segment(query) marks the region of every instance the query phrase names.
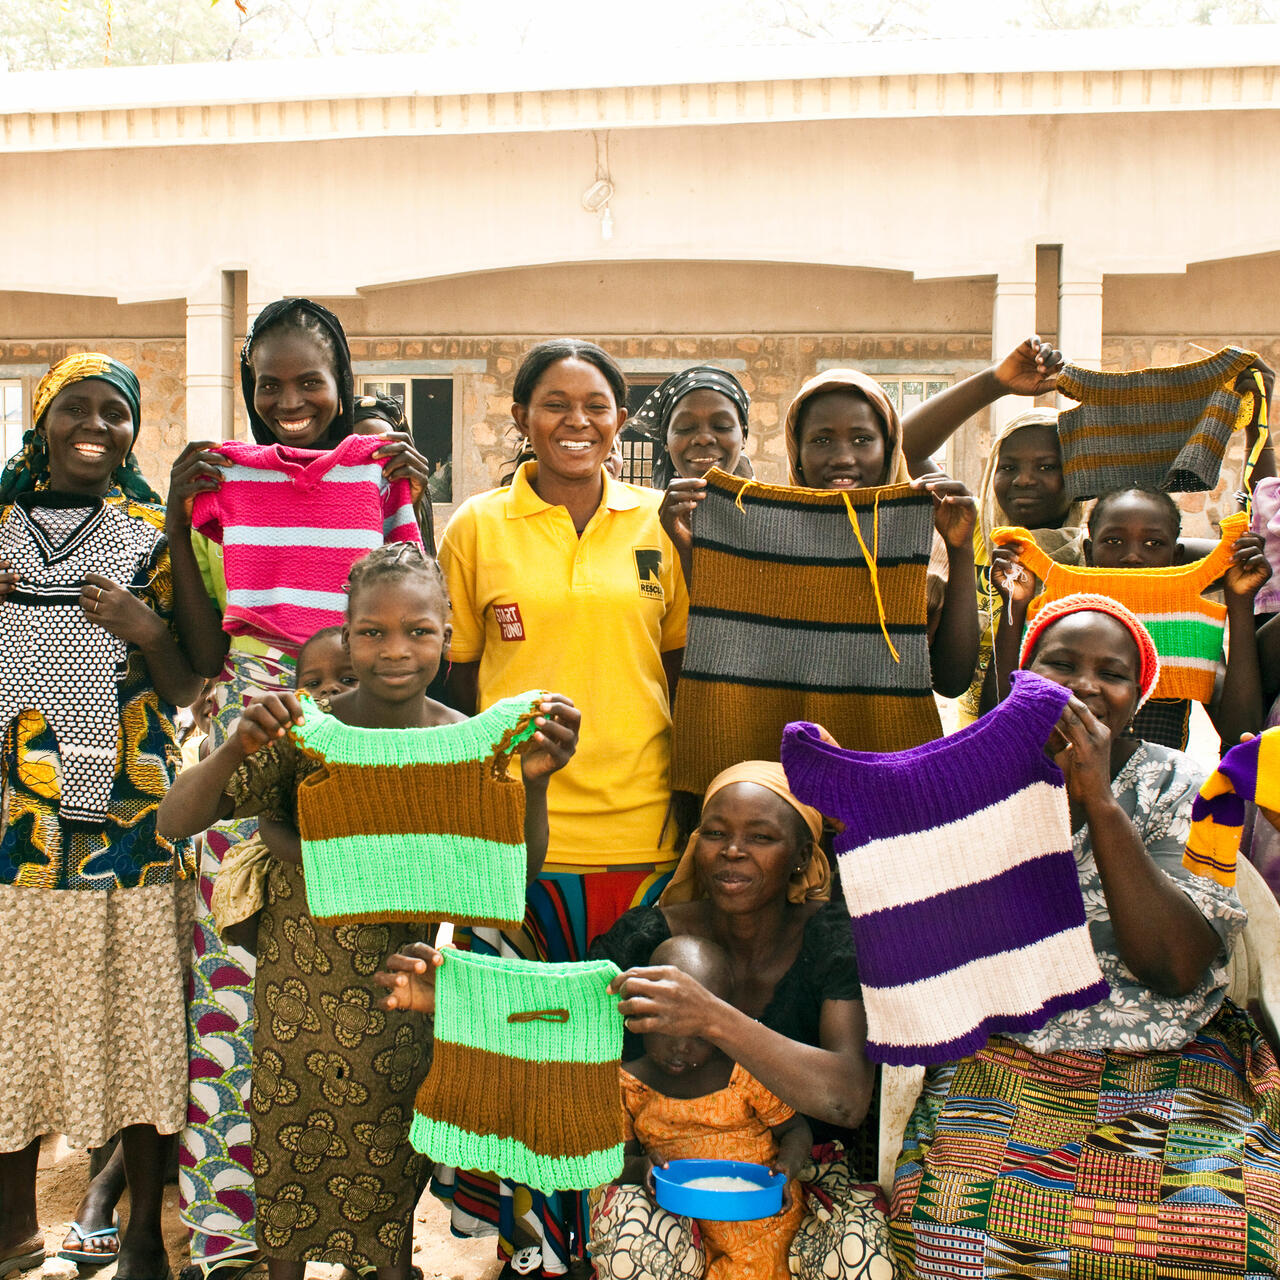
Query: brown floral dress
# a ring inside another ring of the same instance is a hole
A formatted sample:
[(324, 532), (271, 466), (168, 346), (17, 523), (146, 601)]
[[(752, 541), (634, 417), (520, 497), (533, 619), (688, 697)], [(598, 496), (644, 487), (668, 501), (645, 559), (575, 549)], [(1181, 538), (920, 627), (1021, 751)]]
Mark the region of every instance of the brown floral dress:
[[(394, 1265), (412, 1225), (412, 1213), (428, 1169), (407, 1142), (415, 1091), (431, 1064), (431, 1024), (418, 1015), (381, 1012), (373, 976), (389, 954), (423, 937), (422, 925), (364, 923), (329, 926), (317, 922), (308, 912), (302, 866), (273, 859), (268, 874), (266, 903), (260, 918), (250, 1110), (259, 1247), (266, 1256), (289, 1261), (321, 1261), (356, 1268)], [(315, 767), (287, 738), (250, 756), (228, 787), (239, 815), (263, 815), (296, 825), (296, 785)]]

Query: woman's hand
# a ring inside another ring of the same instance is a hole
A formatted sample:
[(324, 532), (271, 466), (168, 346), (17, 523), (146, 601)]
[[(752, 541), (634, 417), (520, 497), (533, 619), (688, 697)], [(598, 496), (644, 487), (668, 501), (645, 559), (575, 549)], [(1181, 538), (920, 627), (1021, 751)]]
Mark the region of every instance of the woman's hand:
[(964, 484), (942, 473), (934, 473), (911, 480), (911, 488), (928, 492), (933, 499), (935, 510), (935, 528), (949, 548), (959, 549), (972, 544), (973, 531), (977, 521), (977, 509), (975, 501)]
[(128, 590), (108, 578), (94, 574), (86, 574), (82, 586), (79, 604), (87, 619), (120, 639), (140, 647), (166, 630), (163, 620), (151, 609)]
[(233, 735), (243, 756), (248, 756), (274, 741), (283, 738), (292, 725), (303, 723), (304, 716), (298, 697), (291, 691), (258, 693), (247, 706), (234, 727)]
[(211, 441), (190, 442), (179, 454), (172, 466), (165, 515), (167, 533), (190, 529), (193, 504), (197, 493), (217, 490), (223, 482), (223, 469), (230, 465), (229, 460), (215, 449), (217, 442)]
[(1235, 544), (1230, 564), (1224, 573), (1222, 581), (1226, 595), (1251, 600), (1272, 576), (1272, 569), (1266, 557), (1264, 540), (1260, 534), (1246, 533), (1240, 536)]
[(1025, 611), (1036, 591), (1036, 577), (1021, 563), (1017, 543), (994, 547), (991, 554), (990, 581), (1010, 609), (1020, 609), (1025, 616)]
[(1275, 370), (1270, 367), (1261, 357), (1257, 357), (1250, 365), (1237, 376), (1234, 387), (1237, 393), (1250, 392), (1257, 392), (1257, 386), (1254, 376), (1255, 371), (1262, 376), (1264, 390), (1268, 404), (1271, 400), (1276, 376)]
[(426, 492), (431, 472), (426, 459), (417, 449), (410, 435), (406, 432), (394, 431), (381, 435), (382, 445), (371, 455), (374, 460), (383, 462), (383, 474), (387, 481), (403, 479), (409, 482), (414, 503)]
[(383, 1010), (413, 1012), (434, 1016), (435, 1010), (436, 971), (445, 959), (443, 951), (424, 943), (413, 943), (387, 958), (385, 967), (374, 975), (376, 983), (388, 990), (378, 1003)]
[(1058, 745), (1054, 748), (1055, 738), (1051, 736), (1050, 743), (1054, 761), (1063, 772), (1069, 799), (1087, 808), (1100, 800), (1111, 801), (1111, 731), (1073, 694), (1064, 709), (1055, 729)]
[(534, 720), (539, 730), (529, 739), (521, 757), (522, 776), (526, 784), (544, 779), (565, 766), (575, 753), (578, 741), (581, 714), (570, 699), (560, 694), (549, 694), (539, 705), (540, 715)]
[(11, 563), (0, 556), (0, 601), (14, 591), (18, 582), (18, 576)]
[(1054, 390), (1060, 372), (1065, 362), (1062, 353), (1040, 339), (1037, 334), (1026, 340), (1006, 356), (993, 370), (995, 379), (1006, 394), (1017, 394), (1027, 396), (1038, 396)]
[(655, 1032), (675, 1037), (707, 1037), (709, 1025), (722, 1003), (692, 977), (672, 965), (634, 967), (616, 977), (608, 986), (609, 993), (623, 995), (619, 1007), (628, 1030), (641, 1035)]
[(683, 557), (691, 553), (693, 537), (691, 523), (692, 514), (696, 508), (706, 497), (707, 489), (705, 478), (675, 478), (665, 492), (659, 507), (660, 523), (678, 552)]

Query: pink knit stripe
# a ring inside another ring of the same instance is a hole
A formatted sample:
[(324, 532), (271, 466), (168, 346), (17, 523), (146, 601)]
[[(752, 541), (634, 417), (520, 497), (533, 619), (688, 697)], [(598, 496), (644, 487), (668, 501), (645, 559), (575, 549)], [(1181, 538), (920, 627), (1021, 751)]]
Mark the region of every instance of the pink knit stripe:
[(234, 583), (228, 582), (228, 598), (232, 603), (237, 592), (248, 590), (262, 590), (283, 586), (324, 591), (340, 591), (344, 586), (351, 567), (365, 553), (358, 550), (309, 546), (298, 550), (298, 563), (291, 566), (287, 575), (281, 575), (279, 566), (280, 547), (239, 546), (237, 550), (237, 572)]
[(314, 609), (291, 605), (275, 605), (266, 610), (243, 609), (229, 604), (223, 618), (223, 630), (229, 635), (250, 635), (286, 652), (296, 652), (306, 640), (324, 627), (343, 625), (345, 618), (342, 610)]

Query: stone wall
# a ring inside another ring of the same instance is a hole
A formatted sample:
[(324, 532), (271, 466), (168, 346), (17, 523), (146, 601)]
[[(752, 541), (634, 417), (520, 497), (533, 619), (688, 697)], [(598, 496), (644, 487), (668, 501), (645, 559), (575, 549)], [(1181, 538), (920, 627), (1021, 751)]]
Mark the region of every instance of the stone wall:
[[(907, 372), (925, 362), (933, 369), (965, 371), (991, 360), (990, 336), (985, 334), (863, 334), (593, 336), (639, 378), (645, 376), (647, 362), (660, 370), (676, 360), (687, 364), (744, 361), (739, 375), (752, 399), (751, 430), (747, 451), (761, 480), (784, 480), (786, 463), (781, 424), (793, 392), (824, 362)], [(351, 339), (353, 359), (360, 362), (401, 361), (470, 362), (458, 378), (462, 452), (454, 461), (455, 492), (460, 498), (494, 485), (517, 448), (510, 416), (511, 389), (520, 358), (538, 339), (535, 335), (482, 337), (387, 337)], [(185, 441), (185, 341), (179, 338), (0, 341), (0, 367), (30, 366), (34, 374), (70, 353), (101, 349), (137, 371), (142, 386), (143, 426), (136, 452), (144, 473), (157, 490), (166, 491), (169, 469)], [(1103, 348), (1103, 368), (1121, 370), (1192, 361), (1232, 340), (1248, 344), (1274, 366), (1280, 367), (1280, 336), (1204, 334), (1191, 338), (1151, 335), (1106, 337)], [(1232, 509), (1242, 462), (1242, 442), (1235, 441), (1215, 492), (1181, 496), (1187, 532), (1206, 536), (1215, 522)], [(991, 436), (985, 412), (972, 422), (952, 446), (952, 470), (973, 487), (977, 486)], [(234, 435), (243, 439), (247, 426), (237, 387)]]

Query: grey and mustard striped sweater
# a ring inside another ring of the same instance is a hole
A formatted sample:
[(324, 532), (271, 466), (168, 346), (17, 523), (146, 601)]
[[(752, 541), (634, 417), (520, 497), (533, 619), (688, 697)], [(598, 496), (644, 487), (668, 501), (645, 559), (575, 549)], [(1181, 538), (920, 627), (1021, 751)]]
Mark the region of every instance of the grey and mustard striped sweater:
[(941, 735), (932, 689), (927, 630), (927, 573), (933, 537), (933, 506), (929, 495), (901, 485), (842, 492), (771, 485), (714, 472), (709, 473), (707, 495), (693, 516), (694, 547), (688, 637), (675, 706), (672, 788), (700, 793), (720, 770), (748, 759), (777, 759), (784, 726), (800, 719), (822, 724), (845, 748), (881, 752), (912, 748)]
[(346, 725), (304, 697), (305, 722), (291, 730), (301, 752), (321, 764), (298, 785), (297, 810), (309, 910), (321, 922), (451, 921), (467, 925), (517, 926), (524, 917), (527, 865), (524, 831), (525, 796), (522, 781), (507, 770), (511, 755), (536, 732), (535, 718), (543, 693), (534, 691), (503, 699), (467, 721), (427, 728), (371, 729)]
[(1128, 486), (1177, 492), (1207, 491), (1215, 488), (1231, 433), (1249, 422), (1256, 411), (1256, 391), (1236, 392), (1235, 379), (1257, 359), (1255, 354), (1230, 345), (1212, 356), (1182, 365), (1125, 372), (1102, 372), (1067, 365), (1059, 376), (1057, 391), (1082, 403), (1059, 414), (1058, 427), (1066, 492), (1072, 501), (1097, 496), (1111, 489)]

